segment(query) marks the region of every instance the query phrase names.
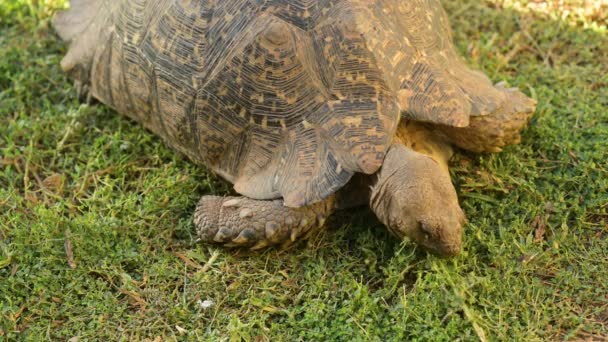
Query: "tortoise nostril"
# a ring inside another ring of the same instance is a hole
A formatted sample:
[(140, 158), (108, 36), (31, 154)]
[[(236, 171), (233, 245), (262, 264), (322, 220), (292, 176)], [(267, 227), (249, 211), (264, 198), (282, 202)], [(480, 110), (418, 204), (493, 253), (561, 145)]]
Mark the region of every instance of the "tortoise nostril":
[(434, 229), (429, 225), (423, 222), (418, 222), (418, 227), (423, 236), (427, 241), (429, 240), (433, 237), (433, 233)]
[(431, 234), (433, 230), (432, 226), (426, 223), (422, 222), (419, 223), (419, 228), (424, 232), (430, 234)]

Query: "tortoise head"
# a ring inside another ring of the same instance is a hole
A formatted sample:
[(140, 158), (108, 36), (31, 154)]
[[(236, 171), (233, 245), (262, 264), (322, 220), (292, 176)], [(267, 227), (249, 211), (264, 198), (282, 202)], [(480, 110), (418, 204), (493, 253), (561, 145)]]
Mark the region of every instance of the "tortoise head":
[(459, 205), (456, 193), (448, 174), (435, 160), (400, 144), (393, 144), (387, 153), (383, 166), (377, 174), (377, 183), (373, 186), (370, 204), (377, 216), (389, 229), (393, 234), (401, 238), (407, 237), (435, 254), (446, 256), (457, 255), (461, 251), (463, 225), (465, 218), (464, 214)]

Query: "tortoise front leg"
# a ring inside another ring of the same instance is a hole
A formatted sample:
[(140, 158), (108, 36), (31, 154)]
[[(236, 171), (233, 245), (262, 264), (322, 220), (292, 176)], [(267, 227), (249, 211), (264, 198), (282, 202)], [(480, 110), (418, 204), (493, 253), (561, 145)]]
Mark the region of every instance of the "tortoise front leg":
[(326, 219), (335, 209), (335, 203), (334, 196), (320, 202), (305, 207), (297, 208), (284, 207), (282, 200), (258, 200), (242, 197), (203, 196), (197, 206), (194, 216), (194, 221), (198, 235), (202, 241), (222, 244), (228, 247), (249, 247), (254, 250), (273, 245), (288, 245), (311, 232), (322, 228)]
[(463, 149), (475, 152), (500, 152), (506, 145), (516, 144), (520, 142), (520, 132), (527, 123), (535, 110), (536, 105), (536, 101), (528, 97), (516, 88), (506, 88), (501, 82), (494, 87), (505, 95), (507, 100), (498, 108), (493, 112), (488, 115), (471, 117), (469, 126), (465, 127), (455, 127), (438, 125), (438, 129), (445, 133), (451, 143)]

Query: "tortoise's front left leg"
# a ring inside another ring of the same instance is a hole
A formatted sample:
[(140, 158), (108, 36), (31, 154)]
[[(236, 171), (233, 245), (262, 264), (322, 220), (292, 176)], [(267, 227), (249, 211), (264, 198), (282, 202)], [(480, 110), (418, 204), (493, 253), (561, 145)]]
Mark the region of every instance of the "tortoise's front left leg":
[(300, 208), (285, 207), (282, 200), (258, 200), (242, 197), (203, 196), (197, 206), (194, 217), (194, 221), (199, 238), (203, 241), (222, 244), (228, 247), (249, 247), (254, 250), (273, 245), (288, 245), (311, 232), (322, 228), (327, 217), (335, 211), (335, 197), (333, 196), (320, 202)]

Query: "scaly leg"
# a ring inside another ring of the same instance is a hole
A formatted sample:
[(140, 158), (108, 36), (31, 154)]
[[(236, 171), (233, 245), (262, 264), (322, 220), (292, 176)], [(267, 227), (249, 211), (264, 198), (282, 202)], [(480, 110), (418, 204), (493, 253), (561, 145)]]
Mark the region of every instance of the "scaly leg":
[(326, 219), (335, 209), (335, 197), (333, 196), (322, 201), (305, 207), (297, 208), (284, 207), (282, 200), (257, 200), (244, 197), (203, 196), (199, 202), (195, 212), (194, 219), (198, 235), (202, 241), (219, 243), (229, 247), (249, 247), (254, 250), (273, 245), (288, 245), (311, 232), (322, 228)]
[(475, 152), (500, 152), (504, 146), (520, 143), (520, 132), (527, 123), (535, 110), (536, 102), (521, 92), (516, 88), (506, 88), (500, 83), (496, 85), (496, 89), (502, 91), (506, 96), (507, 100), (491, 114), (482, 116), (471, 116), (469, 126), (465, 127), (454, 127), (437, 125), (437, 129), (443, 132), (448, 138), (450, 142), (461, 148)]

